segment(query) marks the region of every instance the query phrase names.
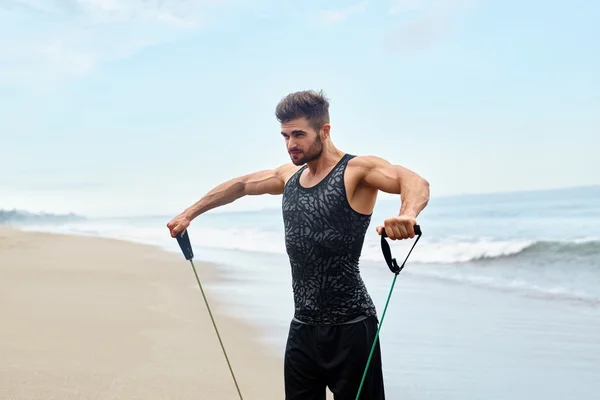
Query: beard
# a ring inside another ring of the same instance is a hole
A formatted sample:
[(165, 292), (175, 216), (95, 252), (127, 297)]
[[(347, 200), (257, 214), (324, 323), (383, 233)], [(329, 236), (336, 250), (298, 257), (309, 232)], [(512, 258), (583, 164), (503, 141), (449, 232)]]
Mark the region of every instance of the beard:
[(323, 145), (321, 139), (320, 134), (319, 134), (306, 152), (302, 152), (300, 157), (296, 159), (292, 156), (291, 158), (293, 165), (299, 166), (316, 159), (320, 157), (322, 153), (323, 149)]

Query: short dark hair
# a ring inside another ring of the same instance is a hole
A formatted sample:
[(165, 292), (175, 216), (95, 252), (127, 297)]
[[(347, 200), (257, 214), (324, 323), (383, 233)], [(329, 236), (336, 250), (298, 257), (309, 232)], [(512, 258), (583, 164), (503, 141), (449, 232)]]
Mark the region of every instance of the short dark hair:
[(277, 120), (282, 123), (298, 118), (306, 117), (311, 127), (318, 132), (322, 126), (330, 121), (329, 112), (329, 102), (322, 91), (306, 90), (291, 93), (284, 97), (277, 105), (275, 113)]

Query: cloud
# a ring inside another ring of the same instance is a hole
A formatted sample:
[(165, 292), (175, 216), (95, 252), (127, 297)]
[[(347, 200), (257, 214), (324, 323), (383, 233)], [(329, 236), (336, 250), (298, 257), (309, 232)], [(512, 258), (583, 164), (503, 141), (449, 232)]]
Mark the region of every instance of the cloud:
[(430, 47), (443, 38), (451, 34), (459, 22), (460, 18), (469, 10), (476, 6), (478, 0), (396, 0), (388, 12), (395, 16), (404, 17), (402, 23), (390, 38), (390, 46), (396, 51), (400, 52), (422, 50)]
[(163, 43), (191, 33), (208, 23), (216, 9), (226, 5), (239, 6), (252, 1), (238, 0), (7, 0), (0, 5), (0, 85), (25, 85), (32, 87), (57, 85), (66, 80), (85, 76), (93, 72), (101, 63), (129, 56), (147, 47)]
[(41, 12), (53, 13), (58, 11), (55, 2), (52, 0), (8, 0), (8, 3), (4, 5), (6, 8), (17, 7), (29, 8), (29, 9)]
[(390, 14), (395, 14), (409, 12), (415, 10), (417, 10), (422, 7), (427, 0), (396, 0), (390, 10)]
[(325, 10), (320, 13), (320, 20), (326, 25), (332, 25), (340, 22), (348, 18), (353, 15), (362, 13), (366, 11), (366, 3), (365, 1), (352, 5), (344, 9), (334, 10)]
[(202, 7), (207, 3), (202, 1), (167, 1), (127, 0), (78, 0), (79, 8), (92, 21), (99, 23), (108, 23), (117, 21), (124, 22), (130, 22), (135, 21), (169, 26), (173, 28), (196, 28), (200, 22), (202, 14)]

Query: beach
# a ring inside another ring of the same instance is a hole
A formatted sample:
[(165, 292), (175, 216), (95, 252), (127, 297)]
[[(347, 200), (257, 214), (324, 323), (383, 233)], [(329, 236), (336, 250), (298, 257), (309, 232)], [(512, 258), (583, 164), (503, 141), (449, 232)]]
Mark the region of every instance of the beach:
[[(0, 227), (0, 400), (57, 399), (103, 399), (235, 399), (238, 395), (189, 263), (183, 257), (150, 246), (109, 239), (22, 231)], [(225, 345), (245, 399), (282, 399), (282, 360), (270, 354), (254, 338), (260, 335), (258, 328), (223, 315), (221, 302), (207, 294)], [(209, 282), (216, 279), (214, 266), (208, 263), (196, 263), (201, 282)]]
[[(382, 354), (387, 399), (396, 400), (564, 400), (595, 400), (600, 389), (600, 244), (600, 187), (572, 190), (434, 199), (419, 219), (423, 235), (397, 279), (381, 331)], [(6, 212), (0, 226), (0, 400), (59, 399), (237, 399), (237, 394), (192, 270), (165, 226), (170, 215), (99, 217)], [(259, 211), (208, 213), (195, 220), (188, 230), (195, 255), (195, 263), (214, 313), (245, 399), (283, 399), (283, 353), (293, 306), (289, 260), (286, 255), (280, 209), (267, 209)], [(361, 273), (381, 318), (394, 277), (384, 262), (375, 226), (397, 211), (397, 202), (379, 203), (369, 227), (361, 258)], [(415, 240), (389, 243), (397, 262), (403, 262)]]

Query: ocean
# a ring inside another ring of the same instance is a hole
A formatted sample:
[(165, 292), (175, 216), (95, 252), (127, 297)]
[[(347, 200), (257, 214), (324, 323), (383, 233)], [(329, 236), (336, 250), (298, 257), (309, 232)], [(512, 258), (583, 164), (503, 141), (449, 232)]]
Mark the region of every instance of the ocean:
[[(600, 186), (568, 189), (433, 198), (418, 219), (423, 235), (398, 278), (381, 331), (382, 349), (388, 396), (392, 399), (512, 399), (596, 399), (600, 390)], [(281, 355), (293, 309), (289, 263), (286, 258), (280, 209), (229, 212), (226, 206), (198, 217), (188, 229), (197, 261), (215, 262), (225, 278), (208, 287), (209, 292), (228, 305), (230, 314), (264, 327), (267, 333), (260, 339), (277, 355)], [(180, 252), (177, 242), (170, 237), (166, 224), (174, 215), (98, 218), (74, 215), (30, 214), (25, 211), (0, 211), (0, 222), (24, 229), (116, 238), (158, 246), (168, 251)], [(399, 211), (399, 200), (378, 201), (364, 246), (361, 263), (363, 277), (381, 316), (393, 277), (384, 261), (375, 227)], [(403, 262), (414, 240), (389, 242), (394, 256)], [(184, 258), (172, 268), (190, 268)], [(190, 274), (190, 286), (197, 285)]]

